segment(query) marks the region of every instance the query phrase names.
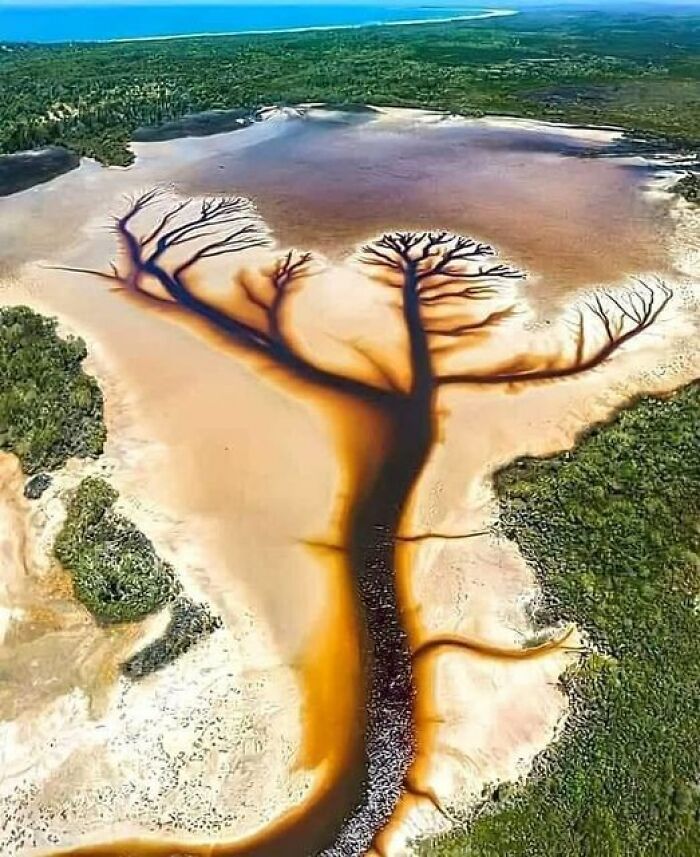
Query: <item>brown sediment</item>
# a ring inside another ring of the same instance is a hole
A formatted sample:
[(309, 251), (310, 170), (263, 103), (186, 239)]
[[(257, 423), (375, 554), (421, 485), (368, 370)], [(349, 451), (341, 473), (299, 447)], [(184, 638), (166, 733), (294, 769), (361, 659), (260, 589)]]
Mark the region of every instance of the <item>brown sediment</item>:
[[(366, 700), (360, 666), (363, 635), (354, 592), (348, 572), (346, 551), (312, 546), (313, 551), (324, 550), (325, 586), (328, 592), (328, 610), (306, 645), (307, 654), (296, 664), (303, 693), (303, 714), (306, 730), (295, 766), (313, 771), (314, 782), (306, 798), (291, 810), (282, 814), (260, 832), (231, 841), (189, 842), (176, 837), (126, 837), (117, 841), (86, 844), (49, 853), (93, 857), (202, 857), (245, 855), (249, 857), (277, 857), (281, 854), (308, 857), (334, 838), (338, 819), (348, 814), (363, 780), (365, 770), (362, 738)], [(352, 463), (352, 447), (358, 445), (358, 438), (341, 438), (342, 445), (349, 456), (344, 481), (344, 501), (336, 514), (336, 528), (347, 530), (346, 505), (352, 501), (354, 491), (362, 491), (362, 483), (373, 471), (372, 456), (355, 468)], [(333, 419), (333, 404), (328, 397), (320, 397), (319, 406)], [(358, 408), (355, 415), (359, 425), (363, 422), (362, 408)]]
[(367, 772), (359, 802), (337, 832), (332, 846), (322, 852), (329, 857), (348, 857), (362, 854), (373, 843), (378, 832), (389, 822), (406, 786), (405, 778), (415, 754), (413, 711), (415, 692), (408, 637), (402, 619), (395, 589), (395, 538), (406, 503), (428, 456), (433, 435), (433, 418), (424, 397), (431, 395), (427, 387), (418, 391), (395, 414), (393, 444), (370, 491), (357, 506), (350, 538), (350, 557), (360, 601), (364, 610), (367, 638), (367, 678), (368, 690), (367, 725), (364, 737)]
[[(351, 593), (339, 591), (346, 588), (347, 572), (342, 563), (338, 563), (338, 574), (343, 576), (343, 582), (332, 586), (328, 612), (321, 627), (315, 629), (298, 666), (303, 693), (302, 718), (305, 728), (300, 749), (294, 767), (309, 770), (326, 782), (337, 780), (351, 765), (351, 760), (362, 750), (360, 741), (362, 704), (358, 704), (359, 690), (362, 686), (359, 645), (360, 629), (357, 625), (355, 599), (347, 600)], [(351, 623), (347, 621), (348, 615), (356, 620)]]
[[(378, 408), (391, 427), (385, 458), (352, 507), (347, 538), (347, 556), (355, 584), (362, 623), (364, 690), (356, 714), (363, 747), (333, 783), (323, 785), (311, 800), (279, 820), (259, 836), (236, 842), (199, 845), (130, 840), (115, 844), (92, 846), (66, 852), (101, 855), (128, 850), (143, 854), (206, 853), (261, 855), (275, 852), (284, 840), (285, 853), (305, 856), (314, 853), (347, 857), (365, 852), (378, 828), (388, 821), (401, 794), (403, 779), (413, 754), (412, 687), (409, 645), (398, 615), (393, 578), (395, 536), (406, 500), (426, 459), (433, 437), (427, 343), (420, 332), (420, 316), (416, 293), (407, 303), (406, 318), (412, 332), (416, 362), (422, 367), (410, 395), (390, 396), (380, 388), (371, 388), (359, 380), (340, 378), (301, 361), (286, 349), (285, 338), (276, 334), (270, 342), (270, 354), (252, 330), (191, 293), (184, 284), (172, 283), (164, 271), (152, 267), (147, 273), (157, 277), (178, 304), (238, 340), (238, 344), (265, 358), (272, 356), (306, 382), (313, 381), (340, 394), (352, 392), (367, 406)], [(326, 666), (312, 668), (310, 685), (317, 691)], [(124, 282), (140, 291), (138, 275)], [(302, 757), (314, 756), (314, 746), (308, 747)], [(337, 818), (344, 818), (340, 831), (336, 830)], [(414, 342), (422, 337), (422, 345), (417, 349)]]
[[(540, 656), (558, 648), (564, 648), (565, 644), (571, 637), (576, 629), (570, 625), (558, 634), (554, 634), (548, 639), (538, 644), (516, 648), (502, 646), (462, 634), (443, 634), (426, 639), (413, 648), (412, 653), (414, 662), (418, 659), (436, 653), (445, 648), (460, 649), (491, 657), (519, 660), (524, 660)], [(571, 651), (581, 651), (578, 647)]]
[[(399, 619), (393, 589), (393, 538), (407, 494), (416, 480), (429, 446), (429, 436), (412, 434), (414, 409), (399, 408), (390, 416), (382, 409), (381, 418), (391, 424), (388, 452), (379, 468), (363, 465), (358, 476), (349, 464), (348, 484), (356, 481), (357, 503), (345, 494), (352, 512), (343, 541), (348, 547), (329, 550), (324, 564), (333, 578), (331, 611), (310, 642), (309, 655), (298, 666), (302, 678), (307, 733), (296, 764), (322, 770), (308, 798), (257, 834), (229, 842), (195, 842), (133, 837), (109, 843), (87, 844), (50, 853), (74, 857), (185, 857), (189, 855), (265, 857), (284, 855), (339, 857), (364, 854), (377, 829), (388, 821), (403, 789), (402, 779), (412, 757), (413, 740), (412, 707), (413, 690), (407, 637)], [(358, 602), (348, 603), (348, 562)], [(318, 404), (327, 411), (331, 402), (322, 397)], [(420, 408), (420, 423), (424, 423), (425, 409)], [(338, 818), (345, 820), (338, 831)]]
[[(410, 380), (408, 387), (370, 382), (359, 373), (347, 373), (315, 363), (288, 335), (288, 298), (307, 278), (308, 256), (286, 253), (265, 273), (263, 286), (244, 280), (244, 303), (231, 303), (229, 295), (211, 297), (188, 271), (196, 262), (245, 248), (249, 239), (260, 244), (265, 239), (244, 200), (206, 201), (179, 225), (177, 218), (186, 208), (180, 203), (165, 211), (152, 237), (133, 231), (134, 219), (145, 209), (162, 201), (163, 197), (151, 191), (134, 201), (131, 209), (116, 222), (124, 253), (121, 266), (102, 276), (157, 308), (174, 307), (180, 320), (194, 319), (197, 329), (211, 330), (252, 359), (262, 374), (294, 387), (321, 406), (340, 396), (350, 410), (342, 415), (371, 410), (383, 433), (379, 461), (348, 481), (337, 530), (327, 541), (337, 547), (327, 560), (336, 607), (319, 629), (320, 658), (307, 658), (299, 665), (305, 689), (305, 709), (314, 722), (297, 761), (301, 767), (323, 768), (308, 798), (258, 833), (232, 842), (200, 844), (144, 839), (81, 847), (58, 853), (93, 855), (209, 855), (358, 857), (372, 846), (379, 853), (406, 801), (427, 801), (440, 808), (438, 798), (425, 776), (421, 726), (432, 718), (417, 697), (419, 660), (447, 644), (495, 658), (528, 659), (564, 645), (571, 632), (532, 648), (514, 650), (458, 635), (444, 635), (416, 644), (417, 626), (408, 610), (411, 601), (397, 584), (397, 542), (441, 537), (438, 533), (405, 534), (401, 526), (414, 489), (438, 436), (437, 391), (444, 384), (499, 384), (567, 377), (601, 364), (619, 347), (655, 322), (671, 295), (662, 285), (627, 302), (613, 295), (587, 306), (591, 314), (586, 325), (580, 309), (578, 330), (568, 351), (559, 344), (549, 355), (530, 348), (508, 362), (477, 369), (439, 369), (436, 354), (440, 336), (461, 336), (466, 351), (472, 346), (474, 332), (491, 335), (510, 313), (511, 304), (479, 312), (482, 298), (499, 297), (506, 282), (520, 275), (508, 267), (485, 262), (494, 253), (489, 246), (449, 233), (397, 233), (384, 236), (363, 249), (362, 263), (386, 289), (398, 294), (397, 308), (405, 331)], [(457, 297), (467, 303), (466, 317), (446, 329), (434, 315)], [(182, 235), (204, 240), (173, 261), (167, 251), (182, 246)], [(323, 733), (326, 719), (339, 718), (341, 739)], [(216, 234), (219, 226), (234, 223), (233, 232)], [(339, 679), (340, 665), (349, 667), (344, 686)]]

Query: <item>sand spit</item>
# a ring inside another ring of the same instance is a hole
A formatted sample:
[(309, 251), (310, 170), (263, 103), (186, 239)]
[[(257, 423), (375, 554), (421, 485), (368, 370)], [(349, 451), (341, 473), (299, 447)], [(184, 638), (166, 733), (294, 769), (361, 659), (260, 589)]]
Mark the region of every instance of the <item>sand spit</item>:
[(448, 114), (443, 111), (431, 111), (415, 108), (389, 107), (372, 105), (372, 109), (379, 113), (385, 122), (404, 122), (408, 120), (430, 126), (448, 123), (456, 125), (491, 128), (516, 131), (531, 131), (543, 134), (555, 133), (560, 136), (571, 138), (576, 141), (607, 146), (626, 137), (624, 129), (613, 127), (587, 127), (563, 122), (549, 121), (495, 115), (476, 118), (472, 118), (457, 114)]
[[(166, 306), (154, 310), (100, 279), (47, 267), (61, 265), (106, 270), (116, 245), (105, 225), (123, 206), (120, 196), (156, 184), (174, 184), (176, 189), (250, 193), (265, 214), (268, 163), (281, 143), (294, 166), (313, 162), (319, 150), (360, 132), (356, 126), (282, 116), (224, 136), (137, 145), (137, 163), (130, 170), (105, 170), (86, 162), (77, 171), (0, 202), (4, 279), (0, 299), (47, 309), (88, 340), (94, 370), (105, 387), (111, 441), (104, 460), (86, 469), (73, 463), (37, 507), (24, 502), (15, 462), (3, 459), (2, 552), (9, 562), (2, 603), (6, 641), (24, 629), (50, 674), (37, 678), (25, 712), (3, 714), (4, 746), (11, 748), (0, 784), (1, 849), (12, 857), (76, 843), (115, 841), (138, 833), (183, 841), (242, 840), (308, 802), (341, 773), (355, 745), (357, 643), (351, 579), (334, 549), (350, 495), (378, 463), (383, 440), (379, 421), (267, 370)], [(466, 534), (487, 529), (495, 514), (489, 473), (519, 455), (547, 453), (570, 447), (579, 431), (641, 391), (669, 389), (698, 374), (697, 352), (692, 350), (693, 281), (686, 253), (694, 228), (689, 210), (646, 195), (634, 173), (594, 160), (558, 196), (572, 223), (550, 211), (548, 242), (564, 242), (580, 223), (582, 272), (567, 270), (559, 283), (548, 268), (551, 243), (527, 245), (534, 284), (515, 287), (528, 300), (497, 336), (511, 351), (532, 341), (549, 342), (559, 307), (584, 285), (625, 282), (619, 271), (666, 273), (677, 294), (663, 321), (590, 375), (529, 388), (451, 388), (439, 397), (439, 437), (402, 526), (402, 535)], [(226, 625), (175, 664), (136, 686), (116, 676), (115, 664), (138, 640), (118, 634), (105, 640), (55, 585), (43, 602), (62, 605), (54, 625), (28, 626), (21, 581), (52, 579), (46, 560), (47, 534), (60, 518), (60, 493), (92, 467), (107, 474), (121, 493), (124, 511), (149, 535), (198, 599), (207, 599)], [(533, 660), (497, 659), (466, 651), (437, 651), (418, 665), (418, 758), (411, 774), (426, 796), (407, 798), (377, 844), (386, 856), (408, 855), (411, 838), (445, 824), (429, 796), (446, 809), (469, 807), (487, 784), (520, 778), (561, 726), (567, 706), (556, 679), (576, 653), (556, 649)], [(280, 241), (298, 228), (337, 251), (300, 290), (291, 318), (300, 349), (337, 369), (380, 382), (406, 386), (403, 341), (387, 293), (347, 258), (356, 236), (367, 239), (378, 225), (368, 208), (346, 232), (347, 208), (321, 230), (319, 216), (286, 173), (274, 177), (282, 206), (268, 223)], [(536, 632), (531, 615), (538, 584), (515, 550), (488, 535), (464, 539), (428, 538), (401, 546), (399, 592), (412, 643), (419, 645), (431, 634), (457, 633), (499, 646), (518, 648)], [(621, 209), (609, 196), (619, 257), (603, 254), (593, 269), (582, 253), (605, 209), (588, 212), (586, 203), (615, 176), (630, 193)], [(275, 251), (257, 249), (237, 263), (212, 261), (197, 286), (211, 301), (227, 301), (232, 281), (264, 271)], [(44, 646), (68, 629), (86, 655), (78, 676), (43, 658)], [(579, 161), (536, 146), (539, 129), (519, 128), (517, 158), (537, 162), (537, 174), (566, 159), (567, 170)], [(451, 157), (514, 146), (511, 127), (448, 145)], [(510, 233), (499, 215), (498, 178), (489, 174), (483, 183), (496, 194), (476, 235), (499, 245)], [(382, 156), (373, 168), (397, 185), (411, 185), (418, 160), (409, 153), (405, 162)], [(617, 230), (630, 204), (643, 239), (627, 257)], [(363, 173), (358, 163), (336, 174), (331, 188), (342, 202)], [(437, 216), (422, 193), (411, 197), (403, 215), (418, 224)], [(502, 182), (521, 206), (528, 206), (525, 177), (504, 172)], [(414, 117), (396, 117), (400, 138), (441, 133), (436, 126), (422, 132)], [(433, 189), (447, 195), (448, 173), (432, 173)], [(451, 191), (454, 209), (468, 207), (464, 185)], [(383, 144), (364, 120), (366, 151)], [(26, 545), (44, 566), (25, 565)]]
[(341, 30), (353, 30), (380, 27), (395, 27), (431, 24), (440, 24), (472, 20), (480, 20), (497, 17), (510, 16), (520, 14), (515, 10), (500, 9), (436, 18), (424, 18), (394, 21), (380, 21), (355, 24), (340, 24), (264, 29), (259, 29), (242, 31), (212, 32), (196, 32), (184, 34), (147, 36), (99, 40), (108, 43), (119, 43), (179, 40), (183, 39), (229, 37), (236, 36), (245, 37), (259, 35), (278, 35), (311, 32), (321, 32)]

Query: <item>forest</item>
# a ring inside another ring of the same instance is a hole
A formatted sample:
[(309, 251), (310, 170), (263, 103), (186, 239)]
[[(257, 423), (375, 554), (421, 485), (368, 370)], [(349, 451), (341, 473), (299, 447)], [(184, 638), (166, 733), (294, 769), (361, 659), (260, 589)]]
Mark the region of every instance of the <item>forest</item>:
[(62, 338), (57, 334), (57, 320), (38, 315), (28, 307), (0, 307), (0, 451), (16, 454), (26, 475), (62, 467), (71, 456), (96, 457), (101, 454), (106, 435), (103, 417), (103, 397), (95, 379), (83, 372), (82, 364), (87, 354), (85, 343), (77, 337)]
[(206, 110), (255, 110), (265, 105), (318, 101), (346, 104), (404, 105), (440, 109), (473, 116), (495, 113), (595, 124), (612, 124), (671, 146), (695, 151), (700, 144), (700, 16), (688, 10), (674, 14), (570, 12), (548, 9), (495, 20), (358, 30), (95, 44), (0, 44), (0, 151), (5, 154), (54, 144), (111, 165), (126, 165), (134, 158), (127, 145), (140, 128)]
[(581, 439), (576, 449), (544, 460), (518, 460), (496, 475), (500, 506), (499, 532), (516, 543), (537, 572), (545, 593), (547, 611), (582, 626), (597, 650), (565, 681), (575, 703), (570, 722), (560, 741), (543, 753), (525, 787), (498, 785), (463, 831), (424, 846), (423, 857), (611, 857), (692, 857), (700, 852), (700, 805), (696, 786), (700, 755), (697, 739), (697, 713), (700, 708), (700, 644), (697, 511), (700, 498), (700, 462), (697, 439), (700, 422), (700, 388), (693, 384), (668, 399), (650, 397), (641, 399), (607, 425), (595, 426)]

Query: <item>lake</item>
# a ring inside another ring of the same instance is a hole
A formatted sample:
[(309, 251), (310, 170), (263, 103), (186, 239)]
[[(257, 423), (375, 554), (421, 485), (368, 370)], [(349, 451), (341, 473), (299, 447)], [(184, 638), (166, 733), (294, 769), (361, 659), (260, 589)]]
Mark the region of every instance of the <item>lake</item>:
[(115, 5), (25, 6), (1, 5), (0, 10), (0, 42), (41, 42), (127, 40), (200, 35), (213, 35), (311, 29), (349, 28), (375, 25), (424, 22), (466, 18), (486, 17), (505, 14), (466, 6), (427, 6), (418, 4), (374, 5), (204, 5), (180, 3), (171, 5)]
[[(359, 380), (385, 391), (408, 390), (414, 376), (394, 275), (353, 255), (353, 248), (399, 230), (446, 229), (492, 243), (503, 261), (531, 274), (483, 296), (443, 295), (442, 308), (422, 303), (436, 378), (462, 368), (482, 372), (527, 365), (540, 354), (553, 366), (578, 352), (572, 305), (582, 290), (663, 277), (673, 284), (679, 209), (669, 195), (648, 192), (661, 164), (611, 157), (620, 133), (502, 118), (474, 120), (406, 109), (331, 110), (316, 108), (266, 110), (263, 119), (229, 133), (136, 143), (130, 168), (105, 168), (93, 161), (0, 201), (0, 284), (3, 302), (28, 304), (61, 319), (61, 330), (82, 335), (105, 395), (109, 441), (100, 467), (120, 493), (120, 506), (178, 571), (178, 579), (222, 617), (225, 626), (144, 683), (119, 680), (116, 664), (154, 629), (100, 628), (74, 602), (71, 589), (42, 570), (50, 516), (62, 513), (61, 495), (80, 475), (74, 464), (44, 508), (27, 506), (16, 462), (0, 461), (0, 605), (14, 622), (0, 658), (0, 743), (3, 747), (0, 853), (12, 857), (84, 846), (81, 855), (304, 857), (360, 857), (378, 834), (376, 854), (407, 854), (406, 840), (432, 832), (438, 812), (399, 784), (416, 740), (409, 787), (426, 795), (433, 787), (444, 806), (472, 806), (492, 783), (515, 781), (551, 742), (568, 704), (559, 679), (570, 658), (564, 649), (529, 661), (470, 650), (433, 652), (412, 675), (416, 704), (406, 693), (406, 672), (389, 672), (404, 641), (387, 635), (398, 611), (412, 641), (455, 633), (511, 650), (536, 634), (531, 615), (538, 583), (514, 544), (493, 537), (492, 472), (507, 461), (569, 448), (580, 431), (641, 390), (667, 389), (696, 374), (694, 361), (677, 350), (683, 322), (669, 313), (653, 332), (593, 371), (546, 383), (450, 384), (434, 407), (435, 442), (404, 513), (392, 566), (384, 557), (386, 526), (357, 539), (354, 521), (375, 523), (382, 504), (365, 502), (374, 485), (391, 485), (385, 465), (411, 466), (411, 448), (394, 445), (415, 435), (403, 403), (377, 406), (248, 352), (157, 293), (78, 272), (125, 264), (111, 225), (133, 196), (160, 185), (165, 193), (140, 223), (141, 248), (156, 223), (176, 225), (162, 209), (194, 199), (184, 216), (197, 218), (199, 195), (250, 197), (278, 245), (200, 258), (189, 282), (196, 300), (255, 331), (266, 300), (275, 300), (290, 245), (314, 254), (292, 285), (277, 336), (324, 376)], [(435, 338), (459, 333), (447, 323), (465, 328), (456, 351)], [(476, 322), (500, 312), (490, 331)], [(356, 568), (369, 554), (372, 574)], [(362, 631), (364, 615), (382, 622)], [(380, 534), (378, 552), (364, 552)]]

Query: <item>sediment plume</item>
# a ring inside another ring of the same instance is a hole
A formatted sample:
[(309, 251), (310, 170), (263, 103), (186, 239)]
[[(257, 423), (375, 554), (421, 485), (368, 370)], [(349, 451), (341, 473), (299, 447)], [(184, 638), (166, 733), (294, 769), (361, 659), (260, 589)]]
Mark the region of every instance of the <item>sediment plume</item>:
[[(513, 355), (510, 333), (524, 310), (514, 289), (524, 274), (497, 259), (490, 245), (445, 231), (386, 233), (361, 248), (352, 261), (364, 282), (382, 289), (406, 345), (397, 358), (401, 371), (365, 354), (365, 370), (354, 366), (345, 371), (318, 361), (293, 335), (293, 303), (324, 264), (308, 252), (273, 253), (273, 262), (255, 273), (235, 271), (228, 287), (212, 289), (205, 270), (207, 263), (271, 244), (267, 229), (245, 198), (177, 199), (156, 188), (134, 198), (114, 222), (121, 254), (107, 271), (72, 270), (97, 276), (150, 308), (172, 312), (173, 319), (232, 346), (235, 359), (248, 360), (256, 373), (301, 394), (342, 397), (350, 406), (371, 411), (385, 437), (379, 463), (349, 490), (338, 552), (337, 574), (348, 574), (354, 594), (353, 615), (357, 638), (347, 650), (351, 666), (344, 706), (356, 706), (357, 739), (347, 742), (348, 751), (304, 801), (255, 835), (233, 842), (190, 843), (145, 838), (82, 846), (53, 854), (170, 857), (174, 855), (209, 855), (357, 857), (368, 852), (382, 854), (382, 841), (406, 798), (425, 800), (442, 809), (432, 788), (422, 780), (418, 739), (421, 685), (416, 663), (439, 648), (467, 649), (489, 658), (532, 659), (568, 644), (571, 628), (555, 634), (539, 645), (513, 650), (481, 640), (447, 633), (426, 639), (396, 583), (397, 544), (440, 535), (405, 533), (405, 520), (414, 490), (439, 436), (441, 390), (458, 385), (518, 387), (578, 375), (601, 365), (621, 347), (653, 326), (673, 296), (664, 282), (636, 282), (629, 290), (597, 292), (585, 297), (547, 338), (521, 334), (524, 347)], [(309, 680), (316, 687), (323, 683), (323, 674)]]

